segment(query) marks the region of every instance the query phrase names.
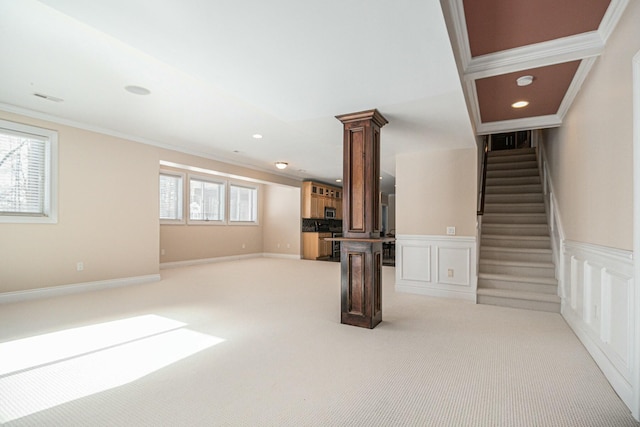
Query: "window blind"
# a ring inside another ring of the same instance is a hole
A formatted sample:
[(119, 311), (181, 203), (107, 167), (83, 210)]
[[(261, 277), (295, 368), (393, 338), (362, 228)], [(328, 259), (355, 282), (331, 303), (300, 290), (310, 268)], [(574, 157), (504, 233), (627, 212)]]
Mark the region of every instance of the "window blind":
[(161, 173), (160, 176), (159, 186), (160, 190), (160, 220), (182, 220), (183, 216), (183, 185), (181, 176)]
[(46, 208), (46, 172), (47, 140), (32, 135), (19, 133), (4, 129), (0, 129), (0, 214), (11, 215), (20, 215), (43, 216), (47, 215)]

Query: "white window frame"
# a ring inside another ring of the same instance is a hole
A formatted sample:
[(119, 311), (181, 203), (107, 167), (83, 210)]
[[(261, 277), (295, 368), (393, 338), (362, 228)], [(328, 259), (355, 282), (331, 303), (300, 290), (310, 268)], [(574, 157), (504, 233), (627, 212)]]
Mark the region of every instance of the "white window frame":
[[(228, 190), (228, 203), (227, 201), (228, 208), (228, 212), (227, 216), (229, 225), (259, 225), (259, 213), (260, 187), (256, 185), (252, 185), (249, 183), (244, 182), (240, 183), (239, 182), (229, 181), (227, 186)], [(231, 196), (231, 186), (242, 188), (250, 189), (255, 191), (255, 205), (254, 209), (255, 215), (255, 219), (248, 221), (232, 220), (231, 215), (231, 207), (232, 203)]]
[(0, 212), (0, 223), (25, 223), (56, 224), (58, 221), (58, 133), (52, 130), (24, 124), (0, 120), (0, 133), (4, 130), (14, 133), (30, 135), (45, 142), (44, 163), (44, 189), (43, 212), (40, 214), (20, 214), (4, 213)]
[(160, 225), (174, 225), (178, 224), (178, 225), (186, 223), (186, 218), (189, 213), (185, 208), (185, 201), (188, 197), (185, 197), (185, 189), (187, 185), (187, 177), (185, 173), (169, 170), (161, 169), (159, 175), (159, 180), (161, 175), (172, 176), (180, 178), (182, 181), (182, 185), (179, 204), (181, 209), (181, 214), (182, 214), (180, 219), (166, 219), (160, 218)]
[[(227, 182), (224, 180), (217, 180), (209, 176), (193, 174), (189, 174), (187, 181), (187, 195), (188, 193), (186, 216), (188, 225), (226, 225), (228, 216), (228, 199)], [(200, 181), (215, 184), (222, 186), (222, 194), (223, 198), (222, 203), (223, 205), (221, 210), (223, 218), (220, 220), (191, 219), (191, 211), (192, 207), (191, 196), (191, 180)]]

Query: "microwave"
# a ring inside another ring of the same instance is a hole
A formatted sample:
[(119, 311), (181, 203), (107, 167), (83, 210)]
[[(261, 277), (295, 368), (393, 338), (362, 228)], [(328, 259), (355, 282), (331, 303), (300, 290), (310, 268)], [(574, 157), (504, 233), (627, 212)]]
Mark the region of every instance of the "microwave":
[(327, 219), (335, 219), (336, 217), (336, 209), (331, 207), (325, 207), (324, 214), (324, 218)]

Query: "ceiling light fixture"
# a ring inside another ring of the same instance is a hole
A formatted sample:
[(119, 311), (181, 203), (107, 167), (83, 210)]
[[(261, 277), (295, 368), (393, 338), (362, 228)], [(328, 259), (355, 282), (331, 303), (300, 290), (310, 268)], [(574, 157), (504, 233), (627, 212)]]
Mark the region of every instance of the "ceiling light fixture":
[(529, 105), (529, 102), (527, 101), (518, 101), (512, 104), (511, 103), (511, 107), (516, 109), (521, 108), (523, 108)]
[(527, 86), (533, 83), (534, 77), (530, 75), (524, 75), (526, 76), (522, 76), (516, 79), (516, 82), (518, 86)]
[(277, 168), (282, 170), (286, 168), (288, 165), (288, 163), (286, 162), (276, 162), (275, 165)]
[(335, 180), (337, 183), (341, 183), (342, 181), (342, 179), (337, 179)]
[(151, 93), (149, 89), (139, 86), (134, 85), (130, 85), (125, 87), (125, 91), (126, 90), (131, 93), (138, 95), (148, 95)]
[(251, 136), (255, 139), (261, 139), (264, 137), (260, 134), (256, 134), (258, 133), (254, 134)]
[(34, 93), (33, 95), (40, 98), (55, 102), (62, 102), (63, 100), (63, 99), (48, 95), (40, 93)]

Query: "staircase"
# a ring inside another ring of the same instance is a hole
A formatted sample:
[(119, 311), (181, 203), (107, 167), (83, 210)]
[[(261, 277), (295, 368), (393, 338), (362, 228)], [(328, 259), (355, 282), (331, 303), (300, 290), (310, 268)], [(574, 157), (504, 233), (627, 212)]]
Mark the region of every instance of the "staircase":
[(481, 238), (477, 299), (477, 303), (488, 304), (543, 311), (560, 312), (560, 299), (557, 295), (557, 283), (553, 261), (550, 238), (535, 150), (531, 148), (488, 152), (485, 199)]

